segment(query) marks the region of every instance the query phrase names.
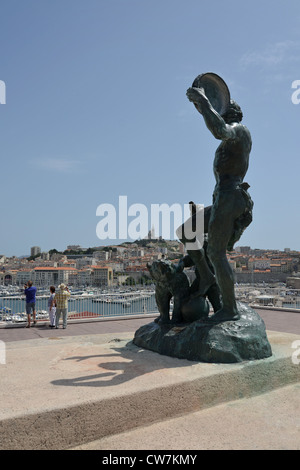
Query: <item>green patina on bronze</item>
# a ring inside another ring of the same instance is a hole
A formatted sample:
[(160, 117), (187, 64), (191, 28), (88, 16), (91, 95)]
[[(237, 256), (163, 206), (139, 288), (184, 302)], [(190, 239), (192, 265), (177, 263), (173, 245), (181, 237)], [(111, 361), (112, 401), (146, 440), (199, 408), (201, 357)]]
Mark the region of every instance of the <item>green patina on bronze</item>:
[[(187, 91), (187, 96), (204, 119), (206, 126), (215, 138), (221, 141), (216, 151), (213, 166), (216, 183), (213, 193), (211, 206), (204, 208), (204, 222), (205, 244), (201, 245), (202, 233), (190, 240), (189, 235), (191, 225), (197, 227), (197, 207), (190, 201), (191, 217), (176, 232), (182, 243), (186, 245), (188, 255), (182, 258), (177, 266), (163, 261), (147, 267), (156, 284), (156, 299), (160, 316), (155, 324), (146, 325), (135, 333), (134, 343), (167, 355), (196, 360), (223, 362), (238, 362), (242, 360), (262, 359), (272, 354), (263, 322), (255, 311), (242, 304), (237, 304), (234, 289), (234, 276), (227, 258), (227, 250), (231, 250), (246, 228), (252, 221), (253, 202), (248, 191), (249, 184), (243, 181), (248, 169), (252, 142), (249, 130), (241, 123), (243, 116), (240, 106), (232, 100), (226, 83), (217, 74), (207, 73), (198, 76)], [(194, 265), (196, 277), (191, 286), (187, 285), (187, 279), (184, 275), (183, 268)], [(168, 323), (185, 325), (171, 335), (172, 328)], [(169, 317), (170, 301), (174, 297), (174, 308), (172, 318)], [(209, 316), (207, 311), (208, 299), (215, 312)]]

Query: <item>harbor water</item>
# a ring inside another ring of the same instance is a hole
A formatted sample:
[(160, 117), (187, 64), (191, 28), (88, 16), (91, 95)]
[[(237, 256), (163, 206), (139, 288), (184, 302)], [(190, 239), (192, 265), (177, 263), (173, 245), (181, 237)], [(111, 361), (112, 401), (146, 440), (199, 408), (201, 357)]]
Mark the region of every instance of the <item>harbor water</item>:
[[(73, 315), (77, 317), (84, 316), (102, 316), (107, 317), (111, 316), (130, 315), (157, 312), (157, 309), (154, 292), (136, 292), (131, 294), (115, 295), (117, 294), (92, 296), (80, 296), (72, 295), (68, 302), (68, 309), (69, 315)], [(2, 297), (0, 300), (0, 321), (6, 321), (15, 320), (17, 316), (24, 317), (26, 313), (26, 305), (25, 298), (7, 297)], [(49, 295), (45, 296), (37, 296), (36, 301), (36, 310), (38, 317), (48, 316), (48, 301)]]

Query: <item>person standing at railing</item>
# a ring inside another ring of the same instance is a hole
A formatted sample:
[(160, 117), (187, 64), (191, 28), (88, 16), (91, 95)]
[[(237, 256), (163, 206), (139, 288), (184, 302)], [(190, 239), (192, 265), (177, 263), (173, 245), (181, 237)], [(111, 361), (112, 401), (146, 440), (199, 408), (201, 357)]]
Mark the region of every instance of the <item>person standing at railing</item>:
[(30, 328), (31, 326), (31, 310), (33, 314), (33, 323), (36, 324), (36, 306), (35, 308), (36, 300), (36, 287), (34, 286), (32, 281), (28, 281), (24, 286), (26, 299), (26, 310), (28, 322), (26, 328)]
[(63, 328), (65, 329), (67, 326), (68, 303), (71, 294), (70, 293), (68, 287), (64, 284), (62, 283), (59, 287), (59, 291), (57, 292), (55, 296), (56, 306), (56, 310), (55, 325), (56, 329), (58, 328), (60, 317), (62, 313), (63, 319)]
[(49, 316), (50, 323), (49, 327), (54, 328), (55, 326), (56, 307), (55, 292), (55, 288), (54, 286), (50, 286), (50, 296), (48, 300)]

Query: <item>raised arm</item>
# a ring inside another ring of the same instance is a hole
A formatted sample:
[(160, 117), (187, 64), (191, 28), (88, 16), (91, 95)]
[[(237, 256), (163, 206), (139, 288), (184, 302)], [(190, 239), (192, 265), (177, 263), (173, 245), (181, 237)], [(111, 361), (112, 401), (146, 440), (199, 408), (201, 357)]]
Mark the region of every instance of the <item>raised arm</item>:
[(190, 101), (194, 104), (198, 111), (202, 114), (206, 124), (207, 128), (209, 129), (216, 139), (223, 140), (234, 139), (236, 134), (234, 126), (228, 125), (220, 115), (215, 111), (202, 89), (190, 87), (187, 91), (187, 96)]

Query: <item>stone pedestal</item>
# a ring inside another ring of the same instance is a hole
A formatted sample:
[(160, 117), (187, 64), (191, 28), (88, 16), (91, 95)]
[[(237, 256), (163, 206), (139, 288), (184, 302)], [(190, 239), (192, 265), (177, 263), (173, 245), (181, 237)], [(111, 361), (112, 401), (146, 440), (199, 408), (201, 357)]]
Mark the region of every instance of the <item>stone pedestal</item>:
[(227, 321), (216, 324), (201, 320), (190, 323), (178, 324), (161, 324), (154, 322), (143, 326), (136, 331), (133, 341), (134, 344), (140, 347), (157, 352), (164, 355), (195, 361), (214, 363), (233, 363), (245, 361), (262, 359), (272, 356), (272, 351), (266, 333), (265, 324), (259, 315), (251, 308), (245, 304), (239, 303), (238, 308), (240, 315), (240, 319), (236, 321)]

